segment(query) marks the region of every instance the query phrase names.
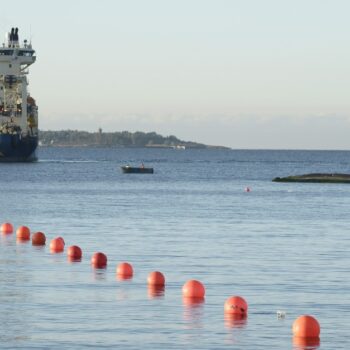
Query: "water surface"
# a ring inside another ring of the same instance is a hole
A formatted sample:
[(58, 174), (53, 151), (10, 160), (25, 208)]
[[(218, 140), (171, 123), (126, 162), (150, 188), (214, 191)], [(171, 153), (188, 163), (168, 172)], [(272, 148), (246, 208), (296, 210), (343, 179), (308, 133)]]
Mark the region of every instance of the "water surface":
[[(1, 198), (1, 221), (30, 227), (32, 231), (44, 231), (49, 240), (56, 236), (63, 236), (67, 246), (77, 244), (83, 249), (83, 260), (77, 264), (68, 262), (65, 254), (50, 254), (48, 247), (40, 248), (16, 242), (14, 235), (0, 237), (0, 320), (1, 324), (0, 339), (2, 348), (49, 349), (95, 348), (162, 349), (293, 349), (291, 327), (293, 322), (300, 314), (313, 314), (321, 324), (321, 349), (349, 349), (348, 326), (350, 322), (349, 230), (350, 186), (346, 184), (332, 184), (272, 183), (273, 177), (314, 172), (350, 172), (349, 152), (331, 151), (178, 150), (162, 149), (40, 148), (39, 162), (30, 164), (0, 164)], [(224, 318), (223, 303), (230, 295), (242, 295), (249, 304), (249, 316), (245, 322)], [(189, 279), (198, 279), (206, 285), (206, 302), (192, 305), (184, 302), (181, 293), (182, 285)], [(157, 293), (148, 290), (146, 282), (148, 273), (154, 270), (163, 271), (167, 281), (165, 290)], [(130, 281), (118, 281), (115, 276), (116, 265), (123, 260), (133, 264), (135, 275)], [(119, 166), (127, 164), (138, 165), (142, 162), (156, 170), (153, 175), (122, 174)], [(109, 256), (107, 270), (92, 270), (89, 258), (98, 250)], [(286, 319), (277, 319), (276, 310), (286, 310)], [(250, 186), (251, 192), (244, 192)]]

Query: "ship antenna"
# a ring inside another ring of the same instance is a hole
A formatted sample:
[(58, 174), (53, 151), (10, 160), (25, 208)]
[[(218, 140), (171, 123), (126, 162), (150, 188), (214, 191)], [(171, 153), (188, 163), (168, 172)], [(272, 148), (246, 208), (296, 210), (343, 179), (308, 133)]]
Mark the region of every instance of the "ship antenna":
[(29, 33), (30, 35), (29, 45), (31, 46), (32, 42), (32, 30), (31, 29), (32, 27), (30, 23)]

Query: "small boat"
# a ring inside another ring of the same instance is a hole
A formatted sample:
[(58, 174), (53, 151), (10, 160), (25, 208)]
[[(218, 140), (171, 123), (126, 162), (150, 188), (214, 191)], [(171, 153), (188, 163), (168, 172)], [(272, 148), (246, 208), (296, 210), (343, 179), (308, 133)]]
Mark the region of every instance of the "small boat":
[(153, 174), (154, 172), (153, 168), (147, 168), (142, 166), (140, 167), (134, 167), (127, 165), (126, 166), (122, 166), (121, 168), (124, 174), (125, 173), (143, 174)]

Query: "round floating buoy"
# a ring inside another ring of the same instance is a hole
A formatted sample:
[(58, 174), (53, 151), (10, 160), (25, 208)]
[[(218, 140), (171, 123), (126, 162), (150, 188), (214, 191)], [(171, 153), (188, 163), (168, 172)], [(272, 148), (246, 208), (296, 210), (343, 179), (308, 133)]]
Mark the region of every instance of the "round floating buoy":
[(204, 298), (205, 294), (205, 289), (204, 285), (200, 282), (196, 280), (189, 280), (183, 285), (182, 290), (183, 296), (187, 298)]
[(132, 265), (126, 262), (121, 262), (117, 267), (116, 274), (119, 276), (125, 277), (129, 277), (129, 278), (133, 276), (133, 269)]
[(46, 237), (44, 233), (40, 232), (37, 232), (32, 235), (32, 245), (38, 245), (36, 246), (45, 245), (46, 241)]
[(104, 253), (98, 252), (96, 253), (94, 253), (91, 259), (91, 265), (95, 268), (105, 268), (107, 265), (107, 257)]
[(313, 316), (307, 315), (302, 315), (295, 320), (292, 327), (294, 337), (305, 338), (318, 338), (320, 334), (320, 326), (318, 322)]
[(9, 234), (13, 233), (13, 225), (10, 223), (6, 222), (1, 225), (1, 232), (4, 234)]
[(57, 239), (61, 241), (62, 241), (62, 242), (65, 247), (65, 242), (63, 238), (60, 236), (55, 239)]
[(164, 286), (165, 284), (165, 278), (163, 274), (161, 272), (157, 271), (150, 272), (147, 279), (148, 285), (160, 286)]
[(63, 252), (64, 250), (64, 244), (61, 238), (59, 237), (52, 239), (50, 243), (50, 250), (52, 253), (56, 253)]
[(30, 240), (30, 231), (28, 227), (26, 226), (21, 226), (17, 229), (16, 234), (16, 236), (18, 240)]
[(242, 297), (238, 296), (232, 296), (227, 299), (224, 305), (224, 312), (228, 314), (242, 315), (246, 317), (248, 309), (248, 305), (247, 303)]
[(68, 247), (67, 252), (68, 257), (74, 259), (81, 259), (82, 255), (82, 251), (81, 248), (75, 245)]
[(251, 191), (250, 187), (246, 187), (245, 190), (245, 192), (250, 192)]

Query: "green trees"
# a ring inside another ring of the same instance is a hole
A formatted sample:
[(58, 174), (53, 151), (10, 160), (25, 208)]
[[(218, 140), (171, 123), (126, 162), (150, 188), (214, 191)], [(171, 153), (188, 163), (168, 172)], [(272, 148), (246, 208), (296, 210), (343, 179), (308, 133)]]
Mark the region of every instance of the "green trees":
[(93, 146), (116, 147), (171, 147), (182, 146), (194, 148), (206, 148), (204, 144), (182, 141), (172, 135), (165, 137), (154, 132), (147, 133), (138, 131), (133, 133), (128, 131), (116, 132), (104, 132), (100, 129), (96, 132), (90, 133), (90, 132), (74, 130), (48, 131), (39, 130), (39, 139), (42, 145), (49, 146)]

